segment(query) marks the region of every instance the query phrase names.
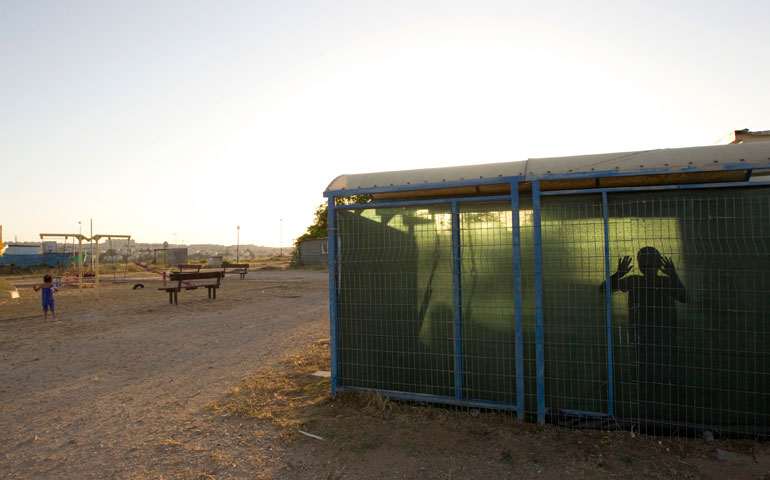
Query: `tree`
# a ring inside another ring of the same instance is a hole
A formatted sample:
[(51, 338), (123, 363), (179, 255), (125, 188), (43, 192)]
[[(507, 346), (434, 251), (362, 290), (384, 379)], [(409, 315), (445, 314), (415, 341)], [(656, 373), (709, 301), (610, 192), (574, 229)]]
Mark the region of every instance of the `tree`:
[[(318, 206), (314, 214), (314, 222), (307, 229), (306, 233), (297, 238), (294, 243), (295, 247), (302, 241), (314, 238), (323, 238), (328, 236), (328, 203), (324, 202)], [(371, 195), (352, 195), (347, 197), (340, 197), (335, 200), (335, 205), (342, 205), (365, 204), (371, 202)]]

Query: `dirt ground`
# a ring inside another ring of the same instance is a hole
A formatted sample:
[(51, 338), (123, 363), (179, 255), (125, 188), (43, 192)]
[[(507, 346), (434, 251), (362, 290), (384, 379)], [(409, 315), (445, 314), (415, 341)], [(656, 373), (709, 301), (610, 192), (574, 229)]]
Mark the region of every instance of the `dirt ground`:
[[(206, 299), (206, 290), (181, 291), (178, 306), (169, 305), (166, 293), (158, 291), (159, 281), (147, 277), (144, 289), (131, 290), (132, 283), (103, 285), (98, 302), (93, 289), (86, 290), (81, 302), (76, 289), (63, 288), (56, 296), (57, 323), (44, 323), (39, 298), (29, 287), (20, 287), (21, 299), (0, 301), (0, 476), (23, 478), (150, 478), (192, 476), (215, 471), (217, 476), (252, 478), (270, 458), (275, 438), (250, 436), (248, 426), (212, 414), (205, 408), (248, 374), (272, 366), (328, 331), (327, 273), (310, 271), (258, 271), (242, 281), (236, 276), (226, 278), (216, 300)], [(25, 282), (13, 279), (17, 287)]]
[(145, 289), (131, 290), (133, 282), (105, 285), (96, 301), (94, 290), (86, 290), (81, 301), (75, 289), (63, 289), (57, 296), (57, 323), (44, 323), (38, 296), (22, 285), (20, 300), (0, 300), (0, 476), (12, 478), (427, 478), (446, 479), (469, 478), (770, 478), (770, 445), (744, 441), (718, 440), (710, 446), (701, 439), (659, 438), (622, 432), (576, 431), (518, 423), (511, 414), (394, 403), (373, 395), (342, 394), (329, 399), (329, 379), (310, 374), (328, 368), (328, 304), (327, 273), (318, 271), (260, 270), (242, 280), (228, 276), (215, 301), (207, 299), (205, 290), (181, 291), (178, 306), (171, 306), (154, 277), (144, 277)]

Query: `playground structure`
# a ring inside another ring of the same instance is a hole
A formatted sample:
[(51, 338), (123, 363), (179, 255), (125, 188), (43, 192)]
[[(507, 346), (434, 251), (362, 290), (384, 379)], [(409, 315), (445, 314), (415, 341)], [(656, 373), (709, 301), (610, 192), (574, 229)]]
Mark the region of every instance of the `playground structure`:
[(88, 288), (94, 287), (94, 279), (93, 268), (89, 269), (85, 266), (88, 259), (88, 255), (85, 251), (80, 254), (71, 256), (70, 260), (60, 273), (60, 279), (62, 284), (69, 286), (78, 286), (80, 282), (79, 279), (79, 270), (78, 266), (82, 263), (84, 265), (83, 269), (82, 288), (90, 287)]
[(94, 278), (97, 300), (99, 297), (99, 287), (100, 281), (99, 268), (99, 243), (103, 237), (104, 238), (111, 242), (112, 239), (126, 239), (127, 245), (130, 245), (131, 235), (111, 234), (97, 234), (92, 236), (90, 240), (94, 242), (96, 254), (92, 256), (92, 265), (95, 277)]
[[(105, 238), (110, 241), (114, 238), (126, 239), (128, 244), (130, 244), (131, 235), (115, 234), (97, 234), (90, 237), (81, 234), (49, 233), (40, 233), (41, 242), (47, 238), (52, 239), (63, 238), (65, 245), (69, 238), (77, 239), (78, 243), (77, 255), (73, 256), (77, 275), (77, 282), (73, 284), (65, 278), (66, 285), (78, 286), (80, 298), (82, 299), (82, 288), (92, 286), (96, 289), (96, 297), (99, 298), (99, 286), (100, 282), (99, 269), (99, 244), (101, 240)], [(96, 254), (91, 256), (91, 265), (90, 272), (86, 272), (84, 267), (85, 261), (83, 246), (84, 241), (92, 243), (92, 252), (95, 249)], [(90, 276), (93, 280), (93, 283), (87, 283), (83, 280)]]
[[(0, 279), (0, 298), (19, 298), (19, 294), (17, 288), (8, 282), (1, 278)], [(0, 225), (0, 257), (2, 257), (7, 247), (7, 245), (3, 243), (2, 238), (2, 225)]]
[[(99, 245), (103, 239), (109, 242), (111, 252), (115, 255), (112, 246), (112, 239), (126, 239), (126, 244), (130, 246), (131, 235), (119, 234), (95, 234), (89, 237), (82, 234), (68, 233), (41, 233), (40, 237), (43, 242), (47, 239), (63, 239), (65, 246), (71, 237), (73, 239), (72, 254), (68, 263), (59, 273), (58, 280), (65, 285), (78, 287), (82, 299), (82, 288), (95, 288), (97, 298), (99, 298), (99, 287), (101, 282)], [(152, 268), (142, 262), (131, 262), (146, 271), (160, 275), (165, 287), (167, 279), (167, 273)], [(83, 247), (85, 243), (90, 243), (91, 258), (88, 266), (86, 259), (88, 255)], [(128, 267), (128, 252), (123, 254), (126, 271)], [(191, 286), (190, 282), (182, 282), (187, 286)], [(78, 242), (77, 247), (73, 244), (76, 239)]]
[(77, 239), (78, 243), (78, 252), (77, 257), (78, 261), (77, 274), (77, 284), (80, 298), (82, 299), (82, 289), (84, 286), (83, 248), (83, 241), (90, 241), (89, 238), (81, 234), (76, 234), (72, 233), (68, 234), (60, 233), (41, 233), (40, 235), (41, 241), (45, 241), (46, 238), (52, 239), (63, 238), (65, 245), (69, 238)]
[[(101, 281), (99, 245), (104, 240), (108, 241), (114, 260), (117, 255), (112, 247), (112, 239), (126, 240), (128, 251), (122, 255), (125, 266), (124, 277), (128, 269), (131, 235), (119, 234), (93, 234), (89, 237), (80, 233), (40, 233), (40, 240), (45, 244), (47, 239), (56, 245), (56, 252), (46, 252), (47, 255), (66, 259), (57, 263), (58, 270), (54, 280), (57, 284), (77, 287), (80, 299), (82, 299), (82, 288), (95, 288), (97, 300), (100, 294), (100, 285)], [(18, 289), (4, 280), (0, 278), (0, 298), (19, 298)], [(169, 273), (154, 269), (144, 263), (134, 261), (131, 262), (144, 270), (161, 276), (165, 287)], [(0, 226), (0, 258), (7, 247), (2, 241), (2, 226)], [(84, 248), (84, 244), (90, 244), (91, 257), (89, 266), (87, 260), (88, 254)], [(185, 288), (191, 288), (193, 284), (187, 281), (181, 281)], [(67, 245), (72, 238), (72, 253), (67, 252)], [(59, 248), (57, 240), (63, 240), (63, 253)], [(50, 263), (49, 268), (54, 267)]]

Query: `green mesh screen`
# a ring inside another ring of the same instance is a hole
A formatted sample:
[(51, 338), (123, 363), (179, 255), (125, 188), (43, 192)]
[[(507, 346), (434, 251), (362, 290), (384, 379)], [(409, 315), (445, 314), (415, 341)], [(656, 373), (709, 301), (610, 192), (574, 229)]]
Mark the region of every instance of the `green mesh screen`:
[(613, 273), (620, 257), (630, 256), (634, 267), (625, 278), (644, 277), (638, 255), (643, 247), (653, 247), (671, 261), (686, 293), (684, 297), (677, 299), (672, 285), (661, 284), (660, 289), (671, 298), (670, 304), (656, 312), (644, 306), (644, 298), (630, 306), (632, 292), (618, 291), (612, 295), (614, 331), (617, 403), (618, 416), (688, 424), (757, 427), (770, 426), (770, 218), (770, 189), (753, 189), (619, 194), (610, 196), (610, 253)]
[(462, 347), (464, 390), (464, 398), (511, 403), (516, 402), (514, 296), (513, 280), (512, 221), (510, 203), (489, 205), (462, 205), (460, 211), (461, 244), (462, 334)]
[(426, 208), (395, 208), (338, 212), (340, 270), (338, 318), (339, 346), (339, 380), (342, 385), (412, 393), (454, 396), (454, 367), (451, 218), (448, 206)]
[[(605, 287), (611, 289), (615, 415), (619, 419), (660, 423), (733, 427), (740, 432), (770, 428), (770, 332), (767, 313), (770, 308), (770, 188), (608, 193), (610, 273), (615, 274), (623, 257), (631, 270), (605, 285), (605, 241), (601, 194), (541, 197), (545, 402), (550, 411), (569, 410), (605, 413), (610, 411)], [(460, 291), (453, 292), (451, 207), (440, 206), (339, 211), (339, 298), (338, 311), (339, 383), (346, 386), (455, 397), (457, 386), (463, 399), (516, 403), (512, 215), (508, 203), (460, 205)], [(536, 413), (533, 223), (531, 201), (522, 198), (520, 217), (525, 404), (527, 412)], [(453, 294), (461, 296), (462, 336), (456, 340), (453, 325)], [(455, 386), (455, 354), (459, 359), (461, 384)]]
[(599, 284), (605, 279), (604, 230), (601, 195), (591, 196), (543, 197), (541, 204), (541, 223), (543, 267), (543, 308), (546, 407), (552, 409), (567, 409), (594, 412), (607, 412), (607, 345), (605, 296), (599, 292)]

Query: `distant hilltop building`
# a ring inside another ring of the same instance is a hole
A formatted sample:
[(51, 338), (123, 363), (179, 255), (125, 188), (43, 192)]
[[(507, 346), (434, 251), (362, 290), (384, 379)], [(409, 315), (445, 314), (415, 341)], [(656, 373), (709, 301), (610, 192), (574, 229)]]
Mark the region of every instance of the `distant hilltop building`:
[(758, 131), (753, 132), (747, 129), (733, 131), (713, 144), (718, 145), (737, 144), (761, 141), (770, 141), (770, 130)]

